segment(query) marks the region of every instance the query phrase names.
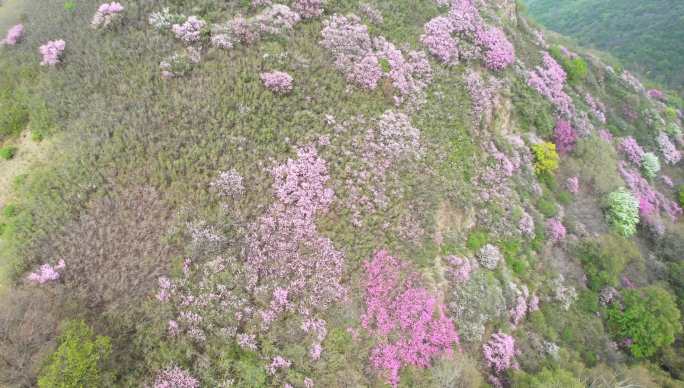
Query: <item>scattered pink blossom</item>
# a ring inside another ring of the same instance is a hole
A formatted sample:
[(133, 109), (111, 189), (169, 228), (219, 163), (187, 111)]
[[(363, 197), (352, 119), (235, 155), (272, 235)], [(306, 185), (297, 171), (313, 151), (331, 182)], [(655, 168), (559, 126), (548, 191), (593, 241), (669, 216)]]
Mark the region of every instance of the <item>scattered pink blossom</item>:
[(184, 370), (174, 365), (172, 368), (168, 368), (158, 373), (155, 379), (154, 388), (199, 388), (199, 381)]
[(629, 160), (636, 165), (640, 167), (643, 156), (645, 152), (633, 137), (629, 136), (620, 140), (619, 148), (622, 152), (626, 154)]
[(17, 24), (10, 28), (7, 33), (5, 38), (0, 42), (0, 46), (7, 45), (11, 46), (15, 45), (22, 39), (24, 32), (24, 28), (23, 24)]
[(664, 101), (666, 100), (666, 98), (664, 94), (661, 90), (655, 89), (651, 89), (647, 91), (648, 96), (655, 100)]
[(206, 22), (196, 16), (189, 16), (185, 22), (181, 24), (175, 24), (171, 27), (173, 31), (177, 38), (181, 40), (187, 44), (191, 44), (196, 42), (200, 40), (200, 36), (203, 28), (206, 26)]
[(446, 260), (450, 267), (447, 271), (447, 274), (454, 280), (458, 282), (466, 282), (469, 280), (471, 272), (474, 270), (473, 266), (468, 258), (463, 258), (455, 256), (448, 256)]
[(52, 266), (48, 264), (44, 264), (39, 267), (38, 271), (30, 273), (28, 276), (28, 280), (35, 283), (42, 284), (46, 283), (46, 282), (58, 280), (60, 277), (60, 273), (59, 271), (65, 268), (65, 263), (63, 259), (60, 259), (57, 265)]
[(323, 0), (295, 0), (292, 6), (293, 10), (299, 13), (303, 19), (307, 19), (314, 18), (320, 16), (323, 12)]
[(348, 81), (368, 90), (373, 90), (377, 87), (378, 81), (382, 78), (383, 74), (382, 70), (380, 67), (377, 56), (373, 54), (368, 54), (360, 61), (353, 65), (353, 69), (347, 74)]
[(577, 134), (570, 124), (570, 123), (564, 120), (558, 120), (555, 127), (554, 132), (554, 141), (556, 144), (556, 148), (560, 154), (567, 154), (573, 150), (575, 146), (577, 138)]
[(275, 71), (273, 72), (269, 72), (261, 73), (260, 77), (265, 87), (275, 93), (280, 94), (285, 94), (291, 92), (293, 89), (293, 78), (287, 73), (279, 71)]
[(488, 366), (494, 370), (496, 374), (500, 374), (509, 369), (517, 369), (518, 367), (514, 359), (516, 354), (515, 343), (515, 339), (511, 336), (500, 332), (492, 334), (490, 341), (483, 345), (483, 354)]
[(560, 241), (564, 239), (566, 235), (566, 229), (563, 225), (557, 218), (552, 218), (547, 221), (546, 225), (546, 229), (548, 236), (551, 240), (555, 242)]
[(65, 41), (60, 39), (61, 40), (49, 41), (45, 45), (40, 46), (39, 51), (43, 57), (43, 58), (40, 64), (45, 65), (53, 66), (60, 63), (61, 57), (65, 48)]
[(289, 368), (291, 365), (291, 361), (281, 356), (275, 356), (272, 360), (271, 364), (267, 367), (268, 373), (272, 375), (274, 375), (278, 370), (285, 369)]
[(525, 211), (518, 223), (518, 228), (523, 235), (530, 237), (534, 236), (535, 232), (535, 227), (534, 220), (531, 215), (526, 212)]
[(528, 72), (528, 85), (547, 98), (565, 118), (569, 118), (574, 113), (574, 107), (572, 103), (572, 99), (563, 91), (567, 76), (562, 67), (545, 51), (543, 58), (543, 66), (537, 66), (534, 71)]
[(613, 135), (608, 131), (604, 129), (600, 129), (598, 132), (600, 138), (605, 141), (610, 143), (613, 139)]
[(246, 350), (255, 351), (257, 350), (257, 346), (256, 337), (252, 334), (246, 334), (242, 333), (244, 334), (239, 334), (236, 336), (236, 340), (238, 344), (241, 348)]
[(573, 194), (577, 194), (579, 191), (579, 178), (578, 176), (574, 176), (569, 178), (566, 180), (566, 187), (569, 192)]
[(632, 193), (639, 200), (640, 208), (640, 213), (646, 222), (650, 222), (655, 221), (653, 217), (660, 212), (664, 212), (673, 220), (682, 215), (682, 208), (676, 203), (668, 199), (661, 193), (655, 190), (641, 175), (638, 171), (628, 168), (623, 161), (618, 164), (618, 170)]
[(91, 24), (93, 28), (103, 27), (107, 27), (124, 9), (123, 5), (117, 2), (112, 2), (110, 3), (105, 3), (101, 4), (92, 19)]
[(681, 153), (677, 150), (675, 145), (671, 142), (667, 134), (661, 132), (656, 139), (661, 152), (665, 160), (669, 164), (674, 165), (678, 163), (681, 159)]

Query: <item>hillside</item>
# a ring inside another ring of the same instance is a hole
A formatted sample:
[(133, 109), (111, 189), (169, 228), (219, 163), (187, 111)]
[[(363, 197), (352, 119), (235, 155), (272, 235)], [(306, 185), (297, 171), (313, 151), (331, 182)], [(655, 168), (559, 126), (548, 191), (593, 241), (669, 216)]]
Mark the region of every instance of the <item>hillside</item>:
[(621, 60), (629, 69), (645, 75), (650, 79), (684, 93), (684, 34), (684, 5), (681, 1), (667, 0), (640, 1), (632, 0), (525, 0), (531, 16), (548, 28), (574, 38), (582, 45), (608, 51)]
[(537, 29), (512, 0), (471, 1), (355, 0), (182, 0), (126, 2), (20, 0), (25, 11), (0, 31), (0, 168), (3, 199), (0, 211), (0, 387), (305, 387), (682, 387), (684, 382), (684, 261), (682, 108), (669, 90), (647, 89), (632, 73), (609, 66), (591, 51), (566, 47)]

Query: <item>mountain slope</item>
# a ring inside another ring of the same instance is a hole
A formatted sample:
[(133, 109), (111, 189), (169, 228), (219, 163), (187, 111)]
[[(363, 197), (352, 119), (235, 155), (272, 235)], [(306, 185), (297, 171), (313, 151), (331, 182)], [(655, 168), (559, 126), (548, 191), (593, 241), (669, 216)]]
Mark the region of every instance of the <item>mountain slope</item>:
[(593, 47), (610, 52), (620, 59), (627, 67), (645, 75), (650, 79), (663, 83), (681, 92), (684, 88), (684, 76), (681, 70), (684, 66), (684, 3), (671, 0), (637, 1), (633, 0), (526, 0), (531, 16), (550, 29), (572, 37), (584, 46)]
[(356, 0), (218, 1), (179, 0), (100, 4), (100, 0), (54, 1), (24, 0), (31, 11), (0, 49), (0, 103), (1, 142), (17, 144), (15, 116), (37, 137), (47, 137), (46, 163), (32, 165), (8, 187), (11, 195), (0, 213), (0, 257), (10, 276), (0, 298), (0, 385), (11, 387), (431, 387), (531, 387), (633, 384), (648, 387), (679, 387), (684, 374), (681, 318), (684, 229), (679, 191), (682, 184), (682, 111), (663, 91), (647, 91), (634, 75), (614, 69), (586, 51), (561, 49), (555, 40), (534, 29), (512, 0), (470, 1)]

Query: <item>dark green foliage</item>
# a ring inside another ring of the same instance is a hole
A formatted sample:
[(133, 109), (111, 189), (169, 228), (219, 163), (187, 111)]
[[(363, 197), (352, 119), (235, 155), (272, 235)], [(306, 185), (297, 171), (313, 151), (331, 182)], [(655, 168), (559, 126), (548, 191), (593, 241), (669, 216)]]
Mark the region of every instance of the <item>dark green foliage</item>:
[(659, 286), (651, 286), (639, 289), (628, 289), (623, 291), (623, 300), (624, 310), (617, 305), (612, 305), (608, 312), (608, 320), (611, 330), (618, 339), (623, 340), (629, 339), (632, 343), (629, 348), (633, 356), (640, 359), (651, 357), (660, 349), (673, 343), (676, 335), (682, 331), (680, 320), (680, 313), (671, 294)]
[(631, 69), (647, 75), (659, 82), (667, 83), (681, 92), (684, 90), (684, 74), (681, 70), (684, 65), (684, 30), (681, 20), (684, 14), (684, 2), (663, 0), (642, 1), (638, 0), (578, 0), (570, 1), (548, 0), (525, 0), (531, 15), (549, 28), (574, 37), (584, 46), (593, 46), (610, 52), (619, 58)]
[(58, 340), (59, 344), (58, 348), (51, 356), (38, 381), (38, 387), (43, 388), (53, 387), (58, 388), (81, 388), (103, 386), (107, 386), (110, 377), (104, 369), (111, 353), (111, 345), (108, 337), (96, 336), (93, 331), (85, 322), (78, 320), (65, 322), (63, 331)]
[(488, 243), (488, 234), (484, 231), (477, 230), (470, 233), (467, 240), (466, 245), (471, 251), (475, 252), (479, 251), (482, 247)]
[(571, 84), (576, 84), (584, 80), (588, 74), (588, 66), (585, 60), (580, 57), (570, 58), (564, 55), (558, 46), (554, 46), (549, 51), (549, 52), (563, 68), (566, 73), (568, 82)]
[(558, 212), (557, 204), (551, 198), (543, 197), (538, 200), (537, 204), (537, 208), (545, 217), (550, 218), (554, 217)]
[(11, 146), (6, 146), (1, 148), (0, 149), (0, 158), (7, 160), (13, 159), (16, 153), (17, 149), (17, 147)]
[(582, 388), (586, 386), (569, 371), (562, 369), (545, 369), (538, 373), (533, 375), (522, 372), (513, 373), (513, 386), (523, 388)]
[(684, 207), (684, 185), (680, 185), (678, 189), (678, 199), (680, 206)]
[(620, 275), (628, 262), (638, 260), (640, 257), (639, 251), (635, 244), (631, 241), (615, 235), (607, 235), (598, 240), (585, 241), (579, 245), (576, 254), (580, 260), (587, 276), (588, 284), (589, 288), (597, 292), (606, 286), (617, 286)]

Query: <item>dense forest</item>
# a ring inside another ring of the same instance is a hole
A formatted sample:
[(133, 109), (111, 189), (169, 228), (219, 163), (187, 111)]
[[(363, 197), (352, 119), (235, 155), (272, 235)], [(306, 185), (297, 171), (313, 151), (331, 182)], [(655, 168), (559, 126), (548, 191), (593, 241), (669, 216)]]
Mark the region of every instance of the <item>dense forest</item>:
[(215, 388), (413, 387), (440, 388), (655, 387), (680, 388), (684, 385), (684, 234), (683, 103), (671, 89), (652, 87), (633, 73), (536, 25), (514, 0), (121, 0), (8, 0), (0, 6), (0, 387), (78, 388), (93, 387)]
[(532, 17), (550, 29), (574, 38), (583, 46), (594, 47), (611, 53), (621, 60), (629, 69), (644, 75), (649, 79), (667, 85), (683, 94), (684, 90), (684, 23), (684, 2), (676, 0), (524, 0)]

